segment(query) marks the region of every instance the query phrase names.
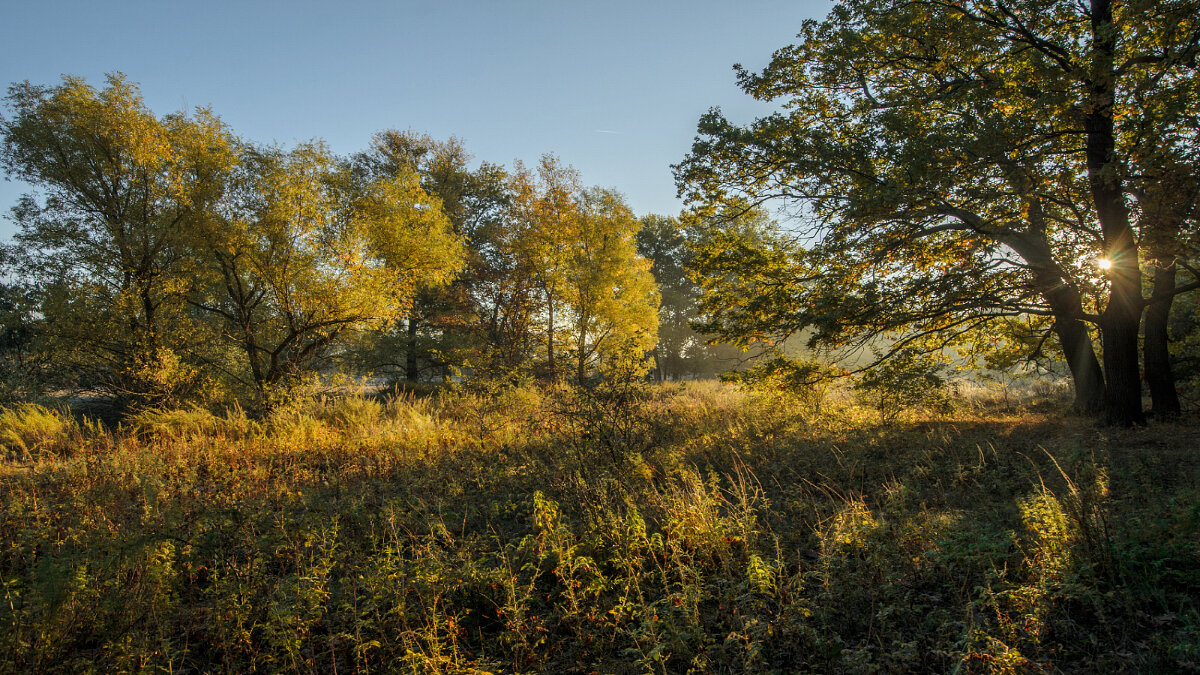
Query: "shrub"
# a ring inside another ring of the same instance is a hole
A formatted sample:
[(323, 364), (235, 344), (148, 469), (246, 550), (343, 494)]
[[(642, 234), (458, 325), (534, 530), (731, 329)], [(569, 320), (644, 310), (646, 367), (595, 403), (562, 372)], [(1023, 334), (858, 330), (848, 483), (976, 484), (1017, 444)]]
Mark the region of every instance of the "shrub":
[(802, 407), (819, 413), (832, 388), (834, 379), (842, 375), (844, 371), (832, 365), (816, 359), (795, 359), (780, 355), (765, 362), (758, 364), (746, 371), (727, 374), (724, 379), (748, 385), (752, 387), (786, 391), (795, 396)]
[(911, 408), (925, 408), (944, 412), (950, 404), (947, 384), (944, 374), (945, 364), (910, 350), (901, 350), (877, 366), (864, 372), (854, 388), (860, 403), (875, 408), (884, 424), (894, 422), (902, 412)]

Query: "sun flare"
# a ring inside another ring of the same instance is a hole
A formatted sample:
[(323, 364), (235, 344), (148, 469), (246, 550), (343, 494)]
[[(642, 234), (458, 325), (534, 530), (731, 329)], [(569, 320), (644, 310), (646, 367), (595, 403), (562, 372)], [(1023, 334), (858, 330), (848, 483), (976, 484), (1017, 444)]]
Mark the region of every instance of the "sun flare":
[(1112, 261), (1106, 258), (1100, 258), (1096, 260), (1096, 264), (1099, 268), (1103, 270), (1109, 270), (1112, 266)]

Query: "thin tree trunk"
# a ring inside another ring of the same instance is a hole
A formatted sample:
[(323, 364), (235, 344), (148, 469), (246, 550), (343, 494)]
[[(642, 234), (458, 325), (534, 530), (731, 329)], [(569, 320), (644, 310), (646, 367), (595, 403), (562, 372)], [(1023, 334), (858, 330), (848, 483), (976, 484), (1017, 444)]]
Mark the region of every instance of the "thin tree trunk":
[(586, 374), (586, 363), (588, 354), (585, 350), (587, 338), (587, 333), (586, 328), (588, 321), (588, 314), (582, 311), (579, 315), (578, 329), (577, 360), (577, 382), (581, 385), (584, 383)]
[(410, 382), (417, 382), (419, 375), (417, 351), (418, 322), (414, 314), (409, 317), (407, 324), (406, 367), (406, 380)]
[(556, 369), (554, 355), (554, 301), (552, 296), (547, 292), (548, 313), (547, 334), (548, 368), (549, 374), (551, 379), (556, 379)]
[(1168, 342), (1168, 319), (1176, 285), (1176, 267), (1172, 264), (1168, 266), (1155, 265), (1152, 297), (1160, 298), (1147, 304), (1144, 320), (1143, 353), (1146, 381), (1150, 391), (1153, 416), (1157, 419), (1172, 419), (1180, 416), (1181, 408), (1169, 357)]

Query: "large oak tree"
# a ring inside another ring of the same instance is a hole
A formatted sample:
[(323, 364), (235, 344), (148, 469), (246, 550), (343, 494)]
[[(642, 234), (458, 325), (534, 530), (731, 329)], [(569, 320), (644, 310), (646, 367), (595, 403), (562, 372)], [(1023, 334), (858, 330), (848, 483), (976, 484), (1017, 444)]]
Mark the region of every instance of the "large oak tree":
[[(741, 86), (758, 98), (783, 103), (783, 111), (741, 128), (714, 111), (704, 117), (692, 154), (677, 169), (681, 188), (694, 202), (713, 205), (737, 195), (758, 203), (774, 197), (797, 201), (815, 225), (806, 251), (792, 251), (792, 263), (784, 266), (795, 290), (772, 327), (791, 332), (812, 328), (829, 340), (899, 331), (903, 340), (927, 334), (948, 339), (1019, 315), (1048, 317), (1074, 376), (1079, 407), (1102, 412), (1114, 424), (1142, 421), (1137, 348), (1140, 318), (1148, 303), (1169, 307), (1169, 298), (1193, 285), (1161, 286), (1150, 299), (1142, 297), (1141, 243), (1155, 233), (1160, 242), (1155, 258), (1173, 263), (1186, 253), (1179, 237), (1149, 208), (1141, 208), (1170, 158), (1195, 157), (1194, 133), (1183, 132), (1196, 101), (1195, 63), (1200, 35), (1197, 2), (1035, 2), (853, 0), (837, 6), (824, 22), (806, 22), (796, 44), (780, 50), (762, 73), (740, 72)], [(1088, 333), (1086, 322), (1099, 327), (1104, 358), (1102, 372)], [(1099, 282), (1107, 296), (1095, 307), (1087, 300)], [(1111, 263), (1102, 278), (1092, 263), (1099, 258)]]

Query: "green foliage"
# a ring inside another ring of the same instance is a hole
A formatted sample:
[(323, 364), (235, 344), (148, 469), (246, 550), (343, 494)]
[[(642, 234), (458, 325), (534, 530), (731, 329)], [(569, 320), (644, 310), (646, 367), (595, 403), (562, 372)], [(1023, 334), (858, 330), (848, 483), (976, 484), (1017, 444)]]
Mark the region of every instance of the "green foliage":
[[(0, 283), (0, 374), (0, 401), (35, 399), (41, 392), (41, 387), (49, 376), (50, 364), (38, 350), (41, 327), (35, 313), (36, 304), (28, 289), (20, 286)], [(7, 273), (6, 251), (0, 246), (0, 273)]]
[(944, 363), (912, 350), (902, 350), (881, 361), (879, 365), (862, 373), (854, 387), (860, 400), (878, 411), (881, 421), (886, 424), (894, 422), (901, 413), (913, 408), (924, 408), (944, 412), (950, 403), (948, 386), (944, 374), (946, 367)]
[[(699, 250), (714, 243), (707, 239), (712, 230), (709, 223), (686, 217), (680, 220), (652, 215), (643, 218), (636, 238), (638, 254), (651, 262), (651, 271), (660, 291), (658, 341), (652, 353), (655, 364), (655, 376), (659, 381), (689, 377), (714, 375), (728, 368), (742, 356), (740, 350), (728, 345), (709, 344), (709, 336), (697, 332), (692, 323), (701, 323), (703, 309), (700, 303), (702, 285), (692, 278), (706, 273), (695, 264)], [(710, 312), (718, 303), (711, 302), (707, 306)]]
[[(740, 126), (713, 109), (701, 118), (692, 152), (676, 169), (680, 189), (702, 213), (737, 204), (782, 200), (798, 218), (797, 233), (811, 246), (712, 260), (714, 278), (738, 280), (711, 327), (736, 339), (766, 333), (805, 336), (831, 346), (862, 345), (894, 331), (952, 342), (1020, 316), (1046, 317), (1075, 378), (1079, 408), (1093, 412), (1106, 405), (1108, 420), (1128, 424), (1141, 420), (1136, 334), (1144, 305), (1140, 266), (1145, 261), (1176, 276), (1176, 256), (1194, 255), (1185, 223), (1195, 220), (1196, 146), (1180, 128), (1196, 128), (1197, 74), (1196, 5), (1192, 0), (1153, 3), (1033, 3), (854, 0), (838, 4), (823, 22), (805, 21), (795, 44), (776, 50), (769, 65), (757, 74), (739, 69), (739, 84), (748, 95), (778, 104), (780, 111)], [(1084, 320), (1101, 327), (1106, 374), (1102, 374)], [(1154, 381), (1171, 379), (1164, 360), (1147, 360)], [(1165, 331), (1147, 330), (1148, 342), (1166, 352)], [(1165, 300), (1176, 288), (1156, 276), (1155, 293)], [(1094, 262), (1103, 256), (1112, 267), (1101, 274)]]
[(804, 271), (792, 263), (790, 246), (780, 235), (777, 224), (769, 219), (764, 211), (751, 209), (741, 204), (732, 204), (707, 216), (693, 214), (686, 224), (691, 234), (687, 272), (699, 287), (699, 318), (691, 323), (693, 328), (706, 335), (712, 335), (744, 349), (750, 349), (756, 342), (771, 345), (781, 342), (804, 326), (778, 322), (781, 317), (798, 311), (796, 294), (805, 284)]

